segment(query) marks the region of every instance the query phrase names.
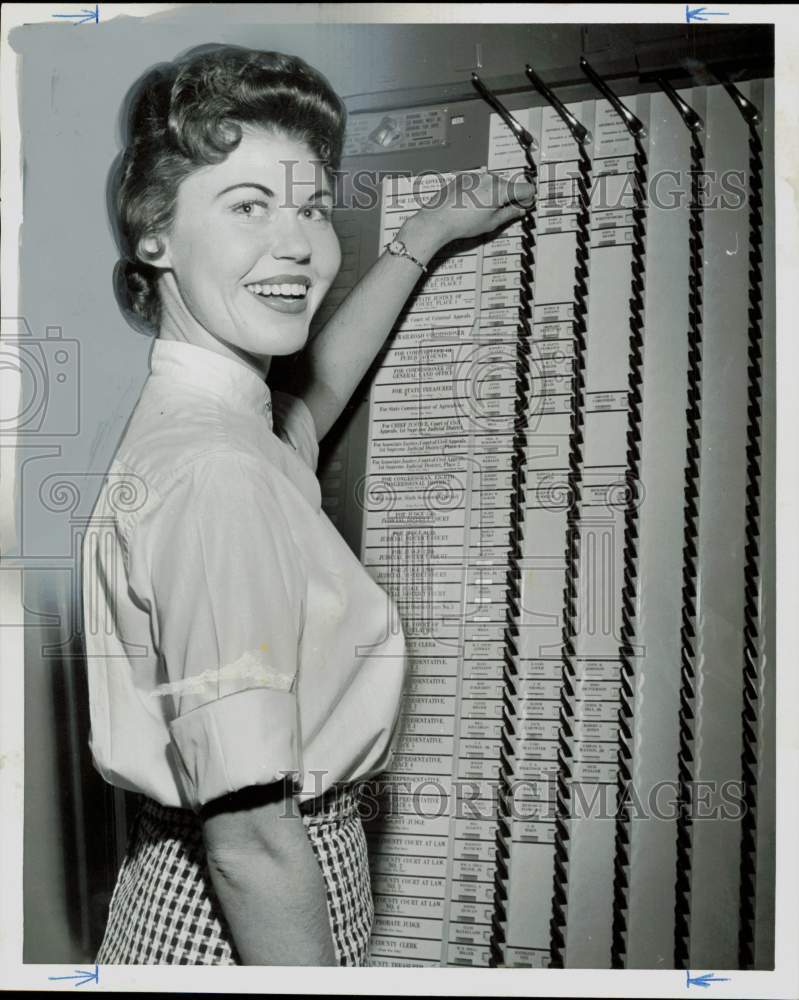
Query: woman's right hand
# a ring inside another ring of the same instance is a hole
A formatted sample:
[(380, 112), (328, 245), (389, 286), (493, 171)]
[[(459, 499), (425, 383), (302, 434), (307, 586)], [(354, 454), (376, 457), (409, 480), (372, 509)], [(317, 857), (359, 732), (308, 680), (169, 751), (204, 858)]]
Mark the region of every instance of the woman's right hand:
[(492, 232), (499, 227), (520, 219), (534, 207), (536, 195), (535, 186), (521, 175), (509, 177), (483, 169), (457, 174), (442, 188), (423, 201), (417, 212), (405, 221), (399, 235), (411, 247), (418, 246), (421, 251), (428, 254), (434, 252), (454, 240), (479, 236)]
[(307, 834), (300, 812), (283, 782), (267, 786), (254, 786), (216, 800), (203, 809), (203, 832), (210, 876), (233, 936), (240, 959), (244, 965), (282, 965), (333, 966), (338, 964), (329, 921), (326, 888), (320, 866)]

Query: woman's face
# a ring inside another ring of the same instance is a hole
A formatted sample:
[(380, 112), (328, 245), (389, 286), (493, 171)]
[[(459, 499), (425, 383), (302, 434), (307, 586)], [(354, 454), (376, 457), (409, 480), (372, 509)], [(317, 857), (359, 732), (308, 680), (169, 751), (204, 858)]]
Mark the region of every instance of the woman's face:
[(164, 253), (157, 263), (168, 269), (161, 284), (166, 321), (179, 325), (182, 336), (205, 343), (205, 331), (218, 341), (258, 357), (291, 354), (306, 345), (310, 321), (338, 271), (341, 261), (340, 248), (331, 220), (333, 193), (324, 171), (309, 146), (281, 134), (245, 128), (239, 146), (221, 163), (199, 168), (180, 183), (173, 226), (162, 238)]

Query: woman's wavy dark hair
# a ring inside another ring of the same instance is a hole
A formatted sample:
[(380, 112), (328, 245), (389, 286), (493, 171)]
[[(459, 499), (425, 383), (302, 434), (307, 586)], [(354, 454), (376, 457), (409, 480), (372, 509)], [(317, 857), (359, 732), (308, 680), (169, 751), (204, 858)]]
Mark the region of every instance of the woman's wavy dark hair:
[(221, 162), (238, 146), (245, 125), (280, 131), (308, 145), (330, 174), (339, 169), (347, 110), (324, 77), (298, 57), (235, 46), (197, 47), (176, 61), (161, 65), (148, 72), (133, 91), (127, 123), (126, 144), (112, 178), (111, 199), (122, 257), (115, 270), (115, 288), (120, 305), (156, 329), (160, 321), (160, 299), (157, 287), (158, 269), (139, 258), (141, 238), (167, 230), (173, 221), (178, 188), (182, 180), (199, 167)]

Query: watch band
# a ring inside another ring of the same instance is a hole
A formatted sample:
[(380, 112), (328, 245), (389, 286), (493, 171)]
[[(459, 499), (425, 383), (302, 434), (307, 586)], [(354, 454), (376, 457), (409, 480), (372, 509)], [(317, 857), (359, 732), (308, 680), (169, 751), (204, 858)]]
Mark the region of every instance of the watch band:
[(406, 245), (400, 240), (395, 238), (385, 245), (384, 249), (394, 256), (403, 257), (407, 258), (420, 267), (423, 273), (427, 273), (428, 269), (425, 265), (411, 254), (407, 249)]

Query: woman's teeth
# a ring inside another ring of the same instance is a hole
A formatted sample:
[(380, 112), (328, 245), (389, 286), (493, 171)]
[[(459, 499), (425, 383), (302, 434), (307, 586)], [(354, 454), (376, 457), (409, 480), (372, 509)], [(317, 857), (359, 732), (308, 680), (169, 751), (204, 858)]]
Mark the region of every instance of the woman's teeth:
[(256, 283), (244, 286), (256, 295), (269, 296), (275, 295), (279, 296), (304, 298), (307, 293), (307, 287), (302, 284), (265, 284)]

